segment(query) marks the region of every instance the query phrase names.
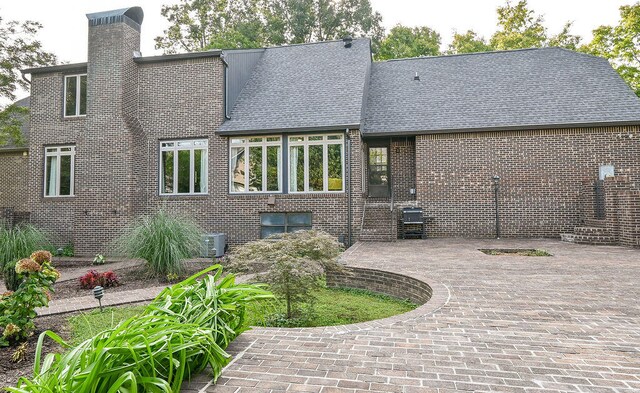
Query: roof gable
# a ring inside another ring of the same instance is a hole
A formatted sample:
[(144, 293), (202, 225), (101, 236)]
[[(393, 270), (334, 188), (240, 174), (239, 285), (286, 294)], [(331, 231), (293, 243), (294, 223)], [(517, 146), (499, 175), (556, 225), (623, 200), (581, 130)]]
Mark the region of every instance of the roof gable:
[(342, 41), (333, 41), (317, 43), (267, 48), (255, 67), (252, 75), (239, 95), (230, 113), (230, 118), (220, 128), (220, 134), (247, 132), (264, 132), (288, 130), (297, 130), (358, 127), (361, 121), (365, 86), (371, 61), (370, 43), (369, 39), (356, 39), (350, 48), (346, 48)]

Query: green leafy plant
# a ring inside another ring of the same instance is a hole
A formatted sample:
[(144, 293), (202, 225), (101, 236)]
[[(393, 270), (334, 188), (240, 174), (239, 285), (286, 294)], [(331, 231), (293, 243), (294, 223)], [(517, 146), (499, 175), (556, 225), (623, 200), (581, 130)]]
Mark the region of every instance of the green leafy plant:
[(106, 262), (106, 258), (101, 254), (96, 254), (92, 262), (93, 265), (104, 265)]
[(154, 276), (165, 277), (170, 273), (178, 274), (184, 272), (183, 260), (197, 255), (201, 247), (201, 239), (203, 232), (194, 222), (184, 217), (173, 217), (162, 211), (152, 216), (139, 218), (134, 224), (128, 227), (116, 242), (116, 250), (121, 253), (131, 258), (140, 258), (145, 260), (150, 271)]
[(67, 257), (71, 257), (75, 256), (75, 251), (73, 243), (69, 242), (62, 248), (62, 256)]
[(0, 224), (0, 268), (3, 268), (6, 263), (17, 261), (24, 258), (28, 258), (34, 251), (45, 248), (50, 244), (45, 234), (34, 226), (30, 225), (19, 225), (9, 230)]
[(5, 264), (3, 273), (5, 285), (8, 291), (13, 291), (17, 290), (20, 284), (24, 279), (16, 273), (15, 268), (17, 261), (12, 261)]
[(43, 342), (48, 338), (67, 348), (71, 347), (55, 333), (48, 331), (41, 334), (37, 345), (33, 379), (21, 378), (16, 388), (6, 388), (11, 392), (106, 392), (110, 393), (143, 391), (150, 392), (179, 392), (183, 380), (210, 366), (215, 379), (219, 376), (222, 367), (229, 362), (230, 356), (224, 350), (233, 339), (243, 331), (246, 306), (254, 301), (271, 298), (271, 294), (262, 285), (236, 284), (233, 274), (222, 277), (222, 266), (215, 265), (181, 282), (165, 289), (141, 314), (127, 319), (115, 327), (102, 332), (72, 348), (64, 354), (49, 354), (42, 360)]
[(31, 336), (35, 327), (33, 320), (37, 315), (35, 309), (39, 307), (44, 307), (48, 305), (55, 281), (61, 276), (51, 265), (51, 253), (47, 251), (39, 251), (32, 254), (30, 258), (21, 259), (15, 266), (16, 273), (24, 279), (15, 292), (9, 291), (0, 296), (0, 328), (2, 332), (0, 339), (0, 346), (7, 346), (21, 341)]
[(326, 269), (342, 269), (336, 261), (342, 250), (341, 244), (329, 234), (319, 231), (312, 230), (284, 234), (248, 243), (238, 248), (231, 254), (230, 265), (233, 270), (252, 272), (265, 271), (260, 275), (260, 279), (269, 284), (271, 289), (286, 305), (286, 319), (303, 318), (304, 311), (301, 305), (307, 304), (307, 313), (312, 311), (313, 296), (312, 291), (322, 286), (321, 280)]

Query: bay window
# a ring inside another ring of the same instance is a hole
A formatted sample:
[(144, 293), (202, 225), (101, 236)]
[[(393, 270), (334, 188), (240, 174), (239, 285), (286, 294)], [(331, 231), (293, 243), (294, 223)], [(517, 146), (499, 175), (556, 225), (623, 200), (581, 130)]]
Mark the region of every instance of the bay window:
[(330, 135), (289, 136), (289, 192), (293, 193), (310, 192), (344, 192), (344, 138), (342, 134)]
[(45, 147), (45, 165), (44, 188), (44, 193), (45, 197), (74, 196), (74, 172), (75, 146), (55, 146), (55, 147)]
[(207, 194), (208, 164), (208, 140), (192, 140), (170, 141), (161, 142), (160, 147), (160, 195), (203, 194)]
[(235, 193), (281, 192), (282, 188), (281, 174), (282, 160), (282, 138), (277, 136), (234, 138), (230, 140), (230, 192)]

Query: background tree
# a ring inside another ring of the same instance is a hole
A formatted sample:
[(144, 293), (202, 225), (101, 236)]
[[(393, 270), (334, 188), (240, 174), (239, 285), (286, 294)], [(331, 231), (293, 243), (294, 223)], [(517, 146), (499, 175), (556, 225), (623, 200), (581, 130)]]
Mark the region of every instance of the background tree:
[[(36, 38), (37, 33), (43, 27), (40, 23), (29, 21), (22, 22), (14, 21), (6, 21), (0, 16), (0, 99), (12, 101), (16, 98), (15, 92), (19, 88), (28, 89), (28, 83), (22, 79), (20, 69), (55, 64), (56, 56), (43, 50), (41, 43)], [(12, 142), (18, 145), (22, 143), (21, 126), (28, 112), (26, 108), (15, 105), (8, 105), (0, 108), (0, 146)]]
[(170, 53), (181, 51), (191, 52), (213, 48), (247, 48), (273, 45), (294, 44), (338, 39), (348, 35), (356, 37), (369, 36), (377, 43), (384, 34), (381, 15), (373, 10), (369, 0), (182, 0), (179, 4), (162, 6), (162, 15), (168, 19), (171, 24), (164, 34), (156, 38), (156, 47)]
[(379, 60), (385, 60), (399, 58), (440, 55), (441, 36), (436, 31), (426, 26), (413, 28), (400, 25), (396, 25), (390, 32), (381, 42), (376, 58)]
[(580, 36), (571, 34), (570, 32), (573, 22), (566, 22), (561, 32), (554, 36), (550, 37), (547, 43), (547, 46), (552, 47), (560, 47), (572, 50), (577, 50), (580, 43), (582, 39)]
[(454, 34), (452, 42), (449, 46), (448, 53), (453, 54), (469, 53), (489, 51), (493, 49), (485, 40), (485, 39), (479, 36), (473, 30), (468, 30), (466, 33), (462, 34), (456, 32)]
[(522, 0), (513, 6), (509, 0), (505, 6), (498, 7), (497, 11), (498, 15), (498, 24), (499, 30), (493, 34), (490, 40), (490, 46), (496, 50), (501, 50), (518, 49), (536, 47), (542, 47), (547, 40), (547, 34), (546, 29), (543, 24), (544, 20), (541, 15), (536, 15), (534, 11), (529, 9), (526, 0)]
[(593, 41), (580, 49), (583, 51), (607, 58), (622, 77), (630, 86), (639, 97), (640, 95), (640, 2), (633, 5), (627, 5), (620, 7), (620, 20), (616, 26), (601, 26), (593, 31)]

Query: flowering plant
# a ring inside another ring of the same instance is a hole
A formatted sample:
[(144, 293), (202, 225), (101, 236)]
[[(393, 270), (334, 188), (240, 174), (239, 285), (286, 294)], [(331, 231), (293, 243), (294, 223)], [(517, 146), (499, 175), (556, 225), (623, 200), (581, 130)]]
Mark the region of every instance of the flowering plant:
[(79, 279), (80, 286), (84, 289), (90, 289), (96, 286), (101, 286), (105, 288), (117, 286), (119, 285), (119, 279), (116, 274), (112, 271), (108, 271), (103, 273), (100, 273), (94, 270), (91, 270), (81, 277)]
[(28, 258), (20, 260), (15, 266), (15, 272), (23, 279), (15, 291), (8, 291), (0, 295), (0, 346), (5, 346), (22, 341), (32, 335), (35, 328), (33, 320), (37, 315), (35, 309), (39, 307), (47, 307), (52, 295), (54, 282), (60, 277), (60, 273), (51, 265), (51, 253), (44, 251), (37, 251)]

